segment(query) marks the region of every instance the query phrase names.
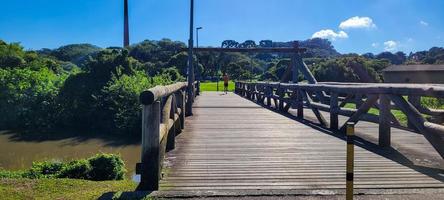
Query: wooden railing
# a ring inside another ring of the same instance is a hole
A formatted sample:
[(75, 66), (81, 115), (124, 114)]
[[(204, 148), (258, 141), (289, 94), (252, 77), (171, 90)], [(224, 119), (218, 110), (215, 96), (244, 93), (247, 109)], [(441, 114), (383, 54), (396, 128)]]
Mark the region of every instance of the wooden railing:
[[(157, 86), (141, 93), (140, 100), (143, 106), (142, 113), (142, 140), (141, 163), (136, 164), (136, 174), (140, 174), (140, 183), (137, 190), (151, 191), (158, 190), (161, 177), (164, 157), (166, 152), (175, 148), (175, 137), (181, 132), (185, 125), (186, 109), (185, 103), (194, 101), (195, 96), (191, 97), (187, 95), (187, 82), (180, 82), (171, 85), (163, 86)], [(194, 83), (192, 87), (194, 91), (193, 94), (197, 94), (199, 83)]]
[[(390, 146), (391, 138), (391, 127), (396, 127), (403, 126), (392, 113), (391, 110), (399, 110), (407, 116), (409, 126), (414, 131), (421, 132), (444, 159), (444, 126), (439, 124), (428, 121), (423, 115), (424, 114), (444, 117), (444, 111), (429, 109), (421, 105), (420, 101), (421, 97), (429, 97), (444, 98), (444, 85), (410, 84), (392, 84), (336, 83), (299, 84), (281, 83), (268, 83), (260, 82), (256, 83), (240, 82), (236, 82), (235, 87), (235, 92), (240, 95), (264, 105), (283, 112), (288, 112), (290, 108), (297, 109), (297, 118), (304, 119), (304, 107), (312, 110), (321, 125), (335, 131), (344, 133), (347, 122), (351, 122), (356, 123), (361, 120), (379, 123), (379, 145), (383, 147)], [(347, 120), (341, 127), (339, 125), (338, 115), (349, 116)], [(343, 107), (349, 102), (356, 103), (356, 109)], [(329, 112), (330, 117), (329, 123), (320, 111)], [(371, 114), (367, 112), (372, 108), (379, 109), (379, 114)]]

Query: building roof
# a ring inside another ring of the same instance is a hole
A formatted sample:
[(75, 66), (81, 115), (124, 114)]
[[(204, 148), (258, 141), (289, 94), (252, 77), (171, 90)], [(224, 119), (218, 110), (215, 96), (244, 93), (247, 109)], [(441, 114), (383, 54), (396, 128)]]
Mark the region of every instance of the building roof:
[(386, 72), (392, 72), (409, 71), (444, 71), (444, 65), (392, 65), (381, 71)]

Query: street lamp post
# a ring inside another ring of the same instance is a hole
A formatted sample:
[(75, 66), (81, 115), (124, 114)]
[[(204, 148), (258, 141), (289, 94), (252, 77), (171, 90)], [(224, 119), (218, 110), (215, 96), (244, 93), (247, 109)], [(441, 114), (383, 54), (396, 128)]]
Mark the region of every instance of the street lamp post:
[(189, 49), (188, 50), (188, 87), (187, 89), (188, 99), (186, 103), (186, 114), (189, 116), (193, 114), (192, 111), (192, 106), (194, 99), (194, 90), (193, 86), (194, 82), (194, 77), (193, 56), (193, 39), (194, 19), (194, 0), (190, 0), (190, 32), (188, 44)]
[[(201, 76), (201, 72), (200, 68), (199, 68), (197, 76), (198, 86), (197, 85), (196, 95), (200, 95), (200, 84)], [(201, 28), (203, 27), (197, 27), (196, 30), (196, 47), (199, 48), (199, 30), (203, 29)], [(199, 65), (199, 55), (196, 54), (196, 61), (198, 67)]]
[(199, 30), (204, 29), (201, 27), (197, 27), (196, 30), (196, 48), (199, 48)]

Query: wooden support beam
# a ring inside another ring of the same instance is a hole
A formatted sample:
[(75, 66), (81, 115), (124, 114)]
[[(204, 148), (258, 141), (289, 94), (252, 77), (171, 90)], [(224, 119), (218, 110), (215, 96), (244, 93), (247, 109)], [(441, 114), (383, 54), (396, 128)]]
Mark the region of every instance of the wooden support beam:
[(340, 108), (338, 104), (338, 94), (336, 93), (332, 93), (330, 97), (330, 129), (333, 130), (338, 130), (338, 122), (339, 124), (338, 113)]
[(296, 56), (298, 56), (294, 54), (292, 55), (291, 56), (291, 62), (290, 62), (292, 73), (292, 80), (291, 78), (292, 83), (298, 83), (299, 72), (298, 65), (296, 59), (297, 59)]
[(349, 104), (349, 102), (353, 97), (353, 95), (351, 94), (347, 94), (347, 95), (344, 100), (340, 103), (339, 107), (344, 107), (348, 102)]
[(361, 108), (361, 106), (363, 102), (363, 95), (361, 94), (355, 94), (354, 99), (355, 107), (357, 110), (360, 106)]
[(302, 91), (303, 97), (307, 103), (308, 107), (311, 108), (311, 109), (322, 126), (328, 127), (328, 123), (318, 109), (311, 106), (311, 102), (313, 102), (311, 98), (309, 96), (306, 91)]
[[(302, 58), (299, 54), (295, 54), (297, 55), (294, 55), (294, 60), (295, 64), (299, 70), (303, 75), (306, 80), (311, 84), (316, 84), (317, 82), (316, 78), (313, 75), (306, 64), (304, 62)], [(321, 102), (326, 102), (325, 95), (326, 94), (322, 91), (316, 91), (316, 94)]]
[[(420, 105), (420, 98), (418, 96), (414, 96), (410, 95), (408, 97), (408, 102), (413, 106), (416, 108), (418, 108)], [(409, 128), (414, 129), (412, 130), (417, 130), (414, 124), (412, 124), (412, 122), (413, 120), (408, 119), (407, 126)]]
[(387, 95), (381, 94), (379, 97), (379, 138), (378, 136), (379, 142), (379, 146), (384, 147), (389, 147), (391, 144), (391, 138), (390, 115), (391, 117), (390, 105), (391, 103), (389, 98)]
[(431, 128), (431, 123), (427, 122), (425, 118), (421, 114), (414, 106), (405, 100), (402, 96), (394, 95), (389, 95), (390, 99), (407, 115), (409, 121), (418, 129), (437, 151), (444, 159), (444, 147), (443, 132), (439, 129), (443, 129), (442, 126), (435, 126), (435, 128)]
[(369, 95), (367, 99), (358, 109), (344, 124), (340, 129), (341, 132), (345, 132), (346, 126), (348, 122), (352, 122), (356, 124), (359, 120), (362, 115), (367, 113), (372, 106), (377, 102), (378, 98), (378, 96), (376, 95)]
[[(388, 115), (389, 119), (388, 117), (388, 121), (392, 122), (392, 124), (396, 126), (400, 126), (401, 125), (399, 121), (393, 114), (393, 113), (390, 112)], [(382, 109), (380, 107), (380, 103), (376, 102), (374, 107), (378, 109), (378, 110)], [(388, 105), (390, 110), (393, 108), (391, 104)]]

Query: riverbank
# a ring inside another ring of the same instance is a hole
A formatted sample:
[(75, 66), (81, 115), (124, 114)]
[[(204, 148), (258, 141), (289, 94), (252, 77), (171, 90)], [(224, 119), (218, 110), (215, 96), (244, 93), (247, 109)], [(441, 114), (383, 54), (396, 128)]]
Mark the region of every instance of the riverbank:
[(28, 169), (34, 162), (45, 161), (68, 162), (73, 160), (87, 158), (95, 155), (99, 153), (110, 153), (120, 155), (125, 163), (127, 171), (126, 178), (130, 180), (134, 177), (135, 164), (140, 161), (140, 143), (132, 141), (126, 141), (124, 137), (114, 137), (103, 135), (93, 134), (89, 134), (58, 132), (50, 134), (46, 134), (34, 132), (0, 131), (0, 157), (0, 169), (15, 171)]
[(138, 184), (130, 180), (112, 181), (93, 181), (73, 179), (0, 179), (0, 198), (6, 200), (13, 200), (44, 199), (62, 199), (66, 200), (89, 199), (96, 199), (100, 197), (105, 193), (123, 191), (134, 191)]

